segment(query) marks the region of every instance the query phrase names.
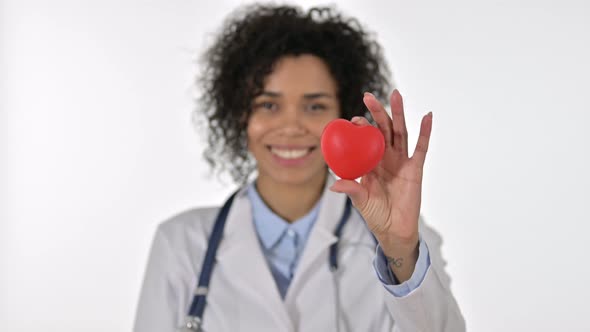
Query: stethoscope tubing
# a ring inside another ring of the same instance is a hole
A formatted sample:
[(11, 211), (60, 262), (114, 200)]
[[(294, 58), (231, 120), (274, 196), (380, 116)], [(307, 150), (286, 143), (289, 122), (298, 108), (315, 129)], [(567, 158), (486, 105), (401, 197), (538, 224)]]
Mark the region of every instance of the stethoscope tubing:
[[(228, 198), (218, 213), (212, 232), (209, 237), (207, 251), (202, 265), (198, 283), (188, 313), (185, 324), (182, 328), (187, 331), (202, 331), (203, 314), (206, 306), (210, 280), (215, 266), (215, 257), (219, 246), (222, 240), (223, 231), (226, 223), (230, 208), (237, 193), (237, 190)], [(337, 241), (330, 246), (329, 263), (331, 271), (335, 272), (338, 268), (338, 250), (343, 229), (350, 216), (352, 208), (352, 201), (347, 197), (344, 210), (340, 220), (334, 232)]]

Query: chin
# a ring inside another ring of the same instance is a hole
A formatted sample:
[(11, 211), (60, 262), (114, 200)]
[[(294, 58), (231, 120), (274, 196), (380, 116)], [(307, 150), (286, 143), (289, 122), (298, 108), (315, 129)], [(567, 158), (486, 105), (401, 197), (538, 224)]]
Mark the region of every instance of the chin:
[(309, 170), (273, 170), (272, 172), (266, 173), (274, 182), (286, 185), (291, 185), (296, 186), (305, 185), (311, 183), (319, 178), (325, 179), (325, 177), (328, 173), (327, 168), (321, 168), (323, 169)]

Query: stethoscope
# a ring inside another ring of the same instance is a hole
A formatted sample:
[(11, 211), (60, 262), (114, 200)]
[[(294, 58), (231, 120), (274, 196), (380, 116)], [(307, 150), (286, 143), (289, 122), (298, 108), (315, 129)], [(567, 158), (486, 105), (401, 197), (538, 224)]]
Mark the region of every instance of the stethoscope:
[[(202, 266), (197, 287), (195, 290), (193, 299), (184, 324), (180, 327), (179, 331), (190, 332), (202, 332), (203, 314), (205, 309), (211, 276), (214, 268), (215, 258), (218, 249), (231, 205), (237, 193), (236, 191), (226, 201), (218, 214), (211, 234), (208, 241), (208, 248)], [(342, 231), (351, 214), (352, 204), (350, 198), (347, 197), (343, 214), (334, 232), (337, 241), (330, 246), (329, 261), (331, 271), (335, 272), (338, 268), (338, 248)]]

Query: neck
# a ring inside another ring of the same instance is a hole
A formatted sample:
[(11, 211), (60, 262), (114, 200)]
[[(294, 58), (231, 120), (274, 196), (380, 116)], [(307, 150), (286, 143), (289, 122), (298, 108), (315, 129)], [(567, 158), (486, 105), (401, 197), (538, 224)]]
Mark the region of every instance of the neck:
[(256, 180), (256, 187), (259, 194), (263, 200), (273, 212), (290, 223), (294, 222), (307, 214), (315, 205), (321, 197), (327, 177), (327, 171), (322, 176), (301, 184), (292, 184), (278, 183), (267, 177), (259, 176)]

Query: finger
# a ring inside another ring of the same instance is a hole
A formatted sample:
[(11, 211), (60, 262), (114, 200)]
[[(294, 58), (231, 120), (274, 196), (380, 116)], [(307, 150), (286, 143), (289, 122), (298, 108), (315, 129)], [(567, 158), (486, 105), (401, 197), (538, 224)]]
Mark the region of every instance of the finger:
[(365, 206), (368, 199), (368, 193), (367, 189), (360, 184), (353, 180), (340, 179), (335, 182), (329, 189), (333, 191), (346, 194), (350, 197), (353, 204), (357, 209), (361, 210), (361, 207)]
[(351, 119), (351, 122), (356, 125), (371, 125), (371, 124), (365, 117), (357, 116), (356, 116)]
[(386, 148), (392, 146), (392, 138), (393, 128), (392, 121), (385, 109), (372, 93), (365, 92), (363, 99), (363, 101), (367, 107), (376, 123), (383, 135), (385, 140), (385, 144)]
[(408, 153), (408, 135), (405, 118), (403, 104), (403, 100), (401, 95), (397, 89), (391, 94), (390, 101), (393, 121), (393, 145), (394, 149), (402, 153), (407, 157)]
[(421, 167), (423, 166), (425, 161), (426, 155), (428, 150), (432, 127), (432, 112), (430, 112), (422, 118), (420, 132), (412, 159), (416, 159)]

